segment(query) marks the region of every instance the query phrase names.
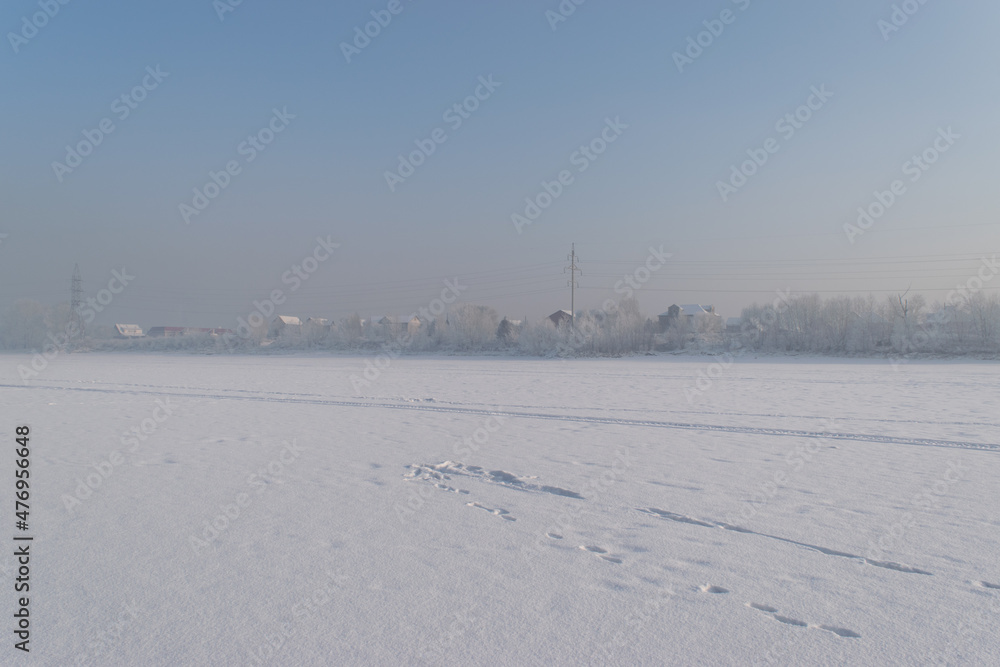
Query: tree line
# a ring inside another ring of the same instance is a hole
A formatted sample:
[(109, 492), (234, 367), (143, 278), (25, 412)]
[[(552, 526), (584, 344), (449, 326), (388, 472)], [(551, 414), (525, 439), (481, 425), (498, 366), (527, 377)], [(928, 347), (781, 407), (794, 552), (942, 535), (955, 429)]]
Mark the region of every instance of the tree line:
[[(604, 308), (578, 311), (572, 324), (544, 318), (528, 322), (503, 318), (491, 307), (467, 303), (452, 305), (445, 315), (426, 321), (364, 321), (357, 313), (325, 326), (307, 325), (277, 334), (268, 323), (237, 335), (215, 336), (201, 335), (117, 340), (112, 326), (89, 326), (86, 335), (69, 341), (69, 347), (80, 350), (182, 350), (233, 351), (323, 349), (350, 351), (387, 350), (402, 353), (440, 352), (516, 354), (534, 356), (616, 356), (654, 352), (713, 352), (742, 350), (775, 353), (811, 353), (841, 355), (970, 354), (994, 354), (1000, 352), (1000, 294), (981, 291), (944, 303), (931, 304), (920, 294), (897, 294), (886, 298), (839, 296), (824, 298), (817, 294), (784, 294), (766, 304), (755, 303), (743, 309), (738, 322), (727, 326), (717, 314), (677, 317), (665, 325), (643, 313), (636, 298), (605, 302)], [(19, 300), (0, 316), (0, 349), (38, 351), (57, 342), (64, 346), (71, 313), (67, 303), (49, 307), (32, 300)]]

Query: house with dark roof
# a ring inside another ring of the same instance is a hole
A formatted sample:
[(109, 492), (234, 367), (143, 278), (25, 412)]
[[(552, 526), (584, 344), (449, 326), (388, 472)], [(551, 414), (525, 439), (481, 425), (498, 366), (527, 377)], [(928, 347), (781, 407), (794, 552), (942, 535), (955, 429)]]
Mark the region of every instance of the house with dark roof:
[(563, 324), (568, 323), (572, 323), (573, 315), (570, 311), (564, 310), (559, 310), (547, 317), (557, 328)]

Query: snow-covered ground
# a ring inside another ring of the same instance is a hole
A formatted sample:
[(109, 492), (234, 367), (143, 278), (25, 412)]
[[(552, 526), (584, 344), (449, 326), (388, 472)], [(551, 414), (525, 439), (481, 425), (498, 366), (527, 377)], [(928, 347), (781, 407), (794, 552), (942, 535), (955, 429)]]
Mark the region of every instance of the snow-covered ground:
[[(0, 355), (0, 407), (8, 454), (0, 462), (4, 506), (13, 507), (13, 427), (26, 422), (32, 428), (32, 653), (18, 662), (43, 665), (692, 664), (996, 664), (1000, 647), (1000, 366), (994, 363), (903, 363), (896, 369), (884, 361), (710, 359), (534, 360), (463, 358), (398, 358), (378, 370), (361, 356), (60, 355), (25, 386), (15, 369), (27, 356)], [(9, 620), (16, 572), (11, 548), (0, 562)]]

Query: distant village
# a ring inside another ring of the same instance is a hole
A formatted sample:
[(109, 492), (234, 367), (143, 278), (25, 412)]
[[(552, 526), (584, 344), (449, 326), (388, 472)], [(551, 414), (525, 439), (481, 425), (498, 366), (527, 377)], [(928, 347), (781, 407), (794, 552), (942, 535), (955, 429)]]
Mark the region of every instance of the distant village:
[(532, 355), (565, 354), (610, 356), (648, 352), (695, 352), (718, 353), (750, 350), (780, 353), (805, 352), (848, 355), (969, 354), (1000, 354), (1000, 294), (977, 292), (945, 304), (929, 304), (921, 294), (897, 294), (877, 300), (873, 295), (821, 297), (817, 294), (778, 293), (773, 302), (748, 306), (737, 316), (723, 318), (712, 304), (673, 304), (654, 318), (643, 314), (636, 299), (625, 299), (611, 310), (558, 310), (533, 322), (500, 317), (491, 307), (457, 303), (437, 318), (418, 316), (364, 318), (354, 315), (336, 322), (324, 318), (278, 315), (251, 328), (243, 319), (237, 329), (155, 326), (146, 331), (133, 324), (115, 324), (114, 334), (117, 339), (175, 339), (177, 348), (184, 347), (183, 339), (237, 339), (254, 345), (281, 348), (321, 347), (351, 349), (389, 346), (411, 350), (502, 351)]
[[(272, 340), (301, 338), (315, 340), (322, 339), (338, 331), (338, 323), (326, 318), (310, 317), (303, 320), (299, 316), (277, 315), (270, 321), (265, 338)], [(722, 319), (712, 305), (688, 304), (670, 306), (667, 311), (658, 316), (656, 333), (663, 334), (685, 321), (689, 330), (719, 331), (723, 328)], [(212, 336), (237, 335), (233, 329), (172, 326), (154, 326), (145, 331), (139, 325), (116, 323), (114, 327), (114, 336), (119, 339), (160, 338), (183, 336)], [(393, 335), (403, 331), (411, 337), (430, 330), (435, 320), (414, 315), (401, 317), (384, 316), (374, 320), (358, 319), (357, 323), (362, 331), (378, 335)], [(574, 315), (570, 311), (561, 309), (554, 312), (545, 319), (558, 331), (573, 326)], [(505, 318), (498, 323), (498, 331), (509, 327), (513, 332), (524, 326), (524, 321)], [(729, 333), (740, 333), (742, 320), (738, 317), (729, 317), (724, 326)], [(445, 324), (450, 323), (445, 315)]]

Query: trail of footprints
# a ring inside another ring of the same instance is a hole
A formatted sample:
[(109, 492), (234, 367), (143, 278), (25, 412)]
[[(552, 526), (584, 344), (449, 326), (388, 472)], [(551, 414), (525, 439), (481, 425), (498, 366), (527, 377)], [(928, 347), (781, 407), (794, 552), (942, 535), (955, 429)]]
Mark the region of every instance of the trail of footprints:
[(766, 605), (754, 602), (749, 602), (746, 606), (770, 615), (775, 620), (782, 623), (796, 627), (818, 629), (830, 632), (844, 638), (860, 638), (861, 635), (851, 630), (844, 628), (835, 626), (819, 624), (812, 624), (793, 618), (779, 614), (776, 608)]
[[(405, 480), (420, 481), (431, 484), (439, 490), (470, 496), (469, 490), (454, 487), (447, 483), (452, 481), (452, 476), (469, 477), (480, 481), (530, 493), (544, 493), (583, 500), (583, 496), (571, 490), (547, 485), (541, 485), (534, 482), (535, 477), (523, 477), (501, 470), (486, 470), (479, 466), (468, 465), (459, 462), (447, 461), (437, 464), (416, 464), (407, 466), (408, 471), (404, 476)], [(484, 510), (509, 522), (517, 521), (505, 508), (491, 508), (476, 502), (467, 502), (467, 506)]]
[[(579, 494), (560, 488), (529, 483), (534, 477), (523, 478), (504, 471), (486, 471), (482, 468), (448, 461), (437, 465), (409, 465), (410, 472), (405, 475), (407, 479), (427, 482), (442, 491), (465, 495), (471, 494), (468, 490), (452, 487), (444, 482), (452, 480), (450, 474), (465, 476), (523, 491), (549, 493), (573, 498), (584, 499)], [(933, 573), (899, 563), (874, 560), (858, 555), (800, 542), (791, 539), (759, 532), (722, 522), (695, 518), (655, 508), (636, 508), (641, 512), (662, 519), (709, 528), (718, 528), (784, 542), (832, 556), (856, 560), (865, 564), (906, 573), (929, 575)], [(770, 616), (776, 621), (792, 627), (823, 630), (844, 638), (861, 638), (860, 634), (850, 629), (831, 625), (811, 623), (781, 614), (776, 607), (756, 602), (747, 602), (745, 606)], [(576, 548), (612, 564), (622, 564), (624, 559), (597, 545), (581, 545)], [(470, 507), (480, 509), (509, 522), (515, 522), (516, 518), (506, 509), (489, 507), (474, 501), (465, 503)], [(719, 595), (731, 593), (728, 589), (717, 585), (703, 584), (697, 588), (701, 593)], [(973, 580), (972, 585), (989, 590), (1000, 590), (1000, 584)], [(553, 540), (563, 540), (563, 535), (548, 531), (546, 537)]]
[[(746, 606), (770, 615), (774, 620), (794, 627), (818, 629), (830, 632), (844, 638), (861, 638), (860, 634), (848, 629), (831, 625), (813, 624), (793, 618), (779, 614), (777, 608), (768, 605), (755, 602), (747, 602)], [(711, 594), (726, 594), (731, 592), (727, 589), (716, 585), (705, 584), (698, 587), (699, 592)]]

